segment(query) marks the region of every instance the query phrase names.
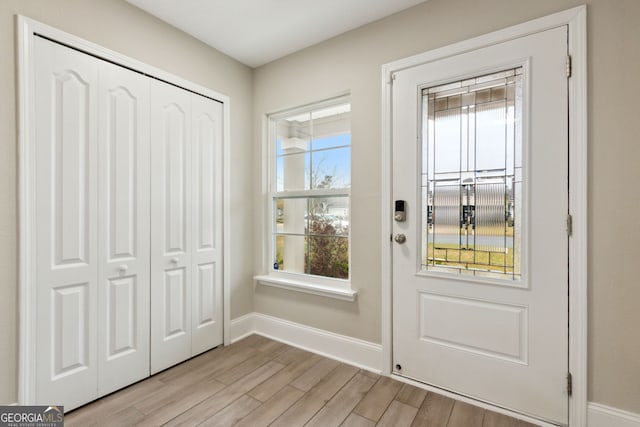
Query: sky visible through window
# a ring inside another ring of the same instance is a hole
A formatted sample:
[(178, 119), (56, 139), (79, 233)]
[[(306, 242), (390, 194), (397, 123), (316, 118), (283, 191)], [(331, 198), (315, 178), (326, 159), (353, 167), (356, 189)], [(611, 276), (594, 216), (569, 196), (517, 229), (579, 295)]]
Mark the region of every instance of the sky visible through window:
[(330, 188), (350, 188), (351, 152), (350, 146), (351, 142), (351, 134), (341, 134), (323, 138), (315, 139), (307, 146), (307, 151), (294, 154), (285, 154), (281, 146), (280, 138), (277, 141), (276, 147), (277, 163), (277, 187), (278, 191), (283, 191), (284, 163), (285, 156), (297, 156), (304, 157), (305, 167), (305, 189), (317, 188), (318, 185), (325, 180), (326, 176), (332, 176)]

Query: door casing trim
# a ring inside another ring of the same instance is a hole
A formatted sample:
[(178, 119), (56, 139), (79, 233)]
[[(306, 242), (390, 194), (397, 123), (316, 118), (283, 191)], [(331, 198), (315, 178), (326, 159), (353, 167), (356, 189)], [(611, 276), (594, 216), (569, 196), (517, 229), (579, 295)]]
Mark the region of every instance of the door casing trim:
[(36, 254), (35, 235), (35, 210), (33, 185), (34, 157), (34, 106), (31, 98), (33, 89), (33, 47), (36, 34), (43, 36), (51, 40), (122, 66), (165, 81), (190, 91), (218, 101), (223, 104), (223, 184), (223, 230), (223, 338), (225, 346), (230, 344), (230, 218), (230, 181), (227, 177), (230, 170), (230, 97), (99, 45), (29, 18), (16, 14), (17, 49), (18, 57), (18, 128), (19, 230), (19, 250), (18, 283), (19, 313), (18, 376), (18, 405), (34, 404), (36, 386), (35, 367), (37, 348), (35, 333), (36, 322), (34, 262)]
[(572, 216), (572, 234), (569, 240), (569, 370), (573, 378), (573, 389), (569, 401), (569, 426), (586, 426), (587, 412), (587, 266), (587, 165), (587, 34), (586, 27), (587, 7), (583, 5), (477, 37), (382, 65), (382, 204), (383, 219), (381, 239), (382, 247), (382, 314), (381, 325), (383, 374), (392, 375), (392, 332), (393, 328), (392, 305), (392, 248), (389, 237), (392, 233), (393, 204), (392, 183), (392, 79), (395, 72), (445, 58), (537, 33), (564, 25), (568, 26), (568, 49), (572, 62), (572, 74), (568, 81), (569, 99), (569, 212)]

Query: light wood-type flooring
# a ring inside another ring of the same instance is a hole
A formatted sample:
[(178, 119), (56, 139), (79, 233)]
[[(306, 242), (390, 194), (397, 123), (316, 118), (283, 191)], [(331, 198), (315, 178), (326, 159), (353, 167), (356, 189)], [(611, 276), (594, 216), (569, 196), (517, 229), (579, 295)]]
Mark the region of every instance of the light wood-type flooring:
[(132, 426), (137, 425), (160, 426), (297, 426), (358, 426), (501, 427), (530, 427), (534, 425), (430, 392), (256, 335), (252, 335), (229, 346), (217, 348), (69, 413), (65, 417), (65, 426)]

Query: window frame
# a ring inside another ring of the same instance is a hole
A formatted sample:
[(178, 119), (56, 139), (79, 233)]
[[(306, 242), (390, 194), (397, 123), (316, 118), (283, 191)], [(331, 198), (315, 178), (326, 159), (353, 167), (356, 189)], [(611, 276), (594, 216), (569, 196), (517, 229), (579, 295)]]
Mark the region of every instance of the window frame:
[[(350, 301), (355, 301), (357, 293), (351, 286), (352, 265), (351, 246), (351, 188), (331, 189), (287, 190), (277, 191), (277, 122), (284, 118), (301, 114), (310, 113), (330, 107), (345, 104), (351, 104), (350, 93), (335, 97), (266, 115), (265, 135), (263, 139), (265, 147), (263, 159), (264, 164), (263, 185), (266, 223), (263, 232), (263, 248), (264, 258), (262, 271), (267, 273), (253, 277), (258, 284), (276, 287)], [(343, 279), (274, 269), (276, 232), (274, 224), (276, 208), (275, 203), (276, 199), (296, 197), (319, 197), (339, 196), (348, 198), (349, 209), (348, 214), (349, 227), (348, 242), (349, 278)], [(350, 143), (349, 179), (351, 183), (352, 171), (352, 143)], [(348, 134), (352, 135), (350, 125)]]

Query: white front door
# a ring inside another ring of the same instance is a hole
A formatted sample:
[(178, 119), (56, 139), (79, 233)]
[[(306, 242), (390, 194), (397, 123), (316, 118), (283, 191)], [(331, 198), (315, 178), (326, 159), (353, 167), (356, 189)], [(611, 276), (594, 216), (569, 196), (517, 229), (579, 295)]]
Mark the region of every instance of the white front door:
[(560, 424), (568, 423), (566, 380), (568, 369), (568, 239), (565, 225), (568, 211), (567, 26), (557, 28), (395, 72), (392, 91), (393, 199), (405, 202), (406, 220), (393, 221), (393, 370), (398, 374), (500, 406)]

